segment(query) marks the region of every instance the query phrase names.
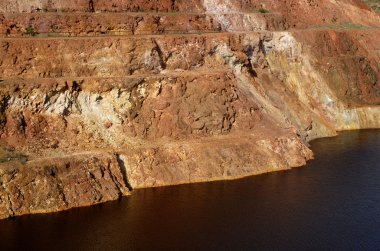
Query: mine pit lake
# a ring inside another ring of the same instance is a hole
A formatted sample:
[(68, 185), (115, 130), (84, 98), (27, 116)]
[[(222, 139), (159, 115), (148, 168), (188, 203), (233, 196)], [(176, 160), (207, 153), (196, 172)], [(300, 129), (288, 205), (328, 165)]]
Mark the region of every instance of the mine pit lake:
[(232, 181), (227, 181), (139, 190), (134, 191), (132, 196), (121, 200), (87, 208), (80, 208), (60, 213), (19, 217), (0, 221), (0, 250), (380, 250), (380, 130), (361, 130), (363, 131), (342, 132), (338, 137), (314, 140), (311, 144), (316, 158), (305, 167)]

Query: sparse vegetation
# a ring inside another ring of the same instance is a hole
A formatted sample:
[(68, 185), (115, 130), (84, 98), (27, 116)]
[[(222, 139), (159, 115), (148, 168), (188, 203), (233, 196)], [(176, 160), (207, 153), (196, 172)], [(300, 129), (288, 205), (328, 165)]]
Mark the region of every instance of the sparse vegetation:
[(149, 12), (149, 10), (145, 10), (144, 8), (139, 7), (135, 7), (131, 9), (131, 12)]
[(365, 0), (366, 3), (375, 11), (379, 13), (380, 13), (380, 0)]
[(349, 30), (351, 29), (356, 30), (360, 30), (369, 29), (373, 27), (365, 26), (360, 24), (356, 24), (348, 22), (344, 23), (336, 24), (329, 24), (322, 26), (316, 26), (313, 28), (322, 29), (326, 29), (324, 28), (333, 29), (338, 29)]
[(270, 11), (264, 8), (261, 8), (257, 11), (260, 13), (264, 13), (262, 14), (266, 13), (269, 13)]
[(312, 27), (310, 28), (317, 29), (324, 29), (341, 30), (363, 30), (376, 28), (378, 27), (372, 26), (366, 26), (361, 24), (357, 24), (349, 22), (344, 22), (346, 23), (331, 23), (323, 25), (310, 26)]
[(15, 149), (11, 147), (0, 144), (0, 163), (8, 162), (10, 161), (17, 160), (23, 162), (21, 163), (25, 163), (28, 159), (27, 156), (22, 154), (22, 153), (15, 151)]
[(167, 13), (178, 13), (179, 11), (174, 9), (172, 10), (168, 10)]
[(25, 34), (30, 36), (34, 36), (38, 35), (38, 32), (36, 31), (35, 30), (33, 27), (30, 26), (26, 28), (25, 33)]

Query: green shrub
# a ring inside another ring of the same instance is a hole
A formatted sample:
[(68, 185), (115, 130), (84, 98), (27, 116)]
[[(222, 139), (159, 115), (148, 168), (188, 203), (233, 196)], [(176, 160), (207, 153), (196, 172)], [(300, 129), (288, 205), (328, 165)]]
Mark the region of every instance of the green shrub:
[(30, 26), (26, 28), (25, 33), (27, 35), (31, 36), (35, 36), (39, 33), (37, 32), (36, 32), (34, 28)]
[(270, 11), (264, 8), (261, 8), (257, 11), (260, 13), (269, 13)]

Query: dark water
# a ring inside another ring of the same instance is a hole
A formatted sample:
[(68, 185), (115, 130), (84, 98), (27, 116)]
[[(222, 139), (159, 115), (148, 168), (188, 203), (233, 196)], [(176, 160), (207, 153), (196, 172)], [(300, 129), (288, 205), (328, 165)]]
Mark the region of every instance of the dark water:
[(263, 250), (380, 250), (380, 130), (341, 133), (339, 137), (314, 141), (312, 146), (317, 158), (304, 168), (258, 176), (236, 181), (199, 184), (135, 191), (133, 196), (120, 201), (83, 209), (76, 209), (63, 213), (22, 217), (11, 220), (0, 221), (0, 250), (18, 249), (23, 250)]

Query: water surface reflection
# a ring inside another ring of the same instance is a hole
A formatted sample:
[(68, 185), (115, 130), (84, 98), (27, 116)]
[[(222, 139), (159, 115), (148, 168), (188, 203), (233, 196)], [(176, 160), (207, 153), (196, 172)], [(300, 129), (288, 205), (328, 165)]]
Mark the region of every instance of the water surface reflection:
[(2, 250), (14, 249), (59, 250), (195, 250), (243, 250), (251, 250), (255, 248), (261, 250), (326, 250), (380, 250), (380, 130), (369, 130), (368, 131), (346, 132), (335, 138), (315, 140), (312, 144), (316, 159), (303, 168), (257, 176), (235, 181), (218, 182), (141, 190), (135, 191), (133, 196), (119, 201), (93, 207), (78, 209), (56, 214), (27, 216), (10, 220), (0, 221), (0, 242)]

